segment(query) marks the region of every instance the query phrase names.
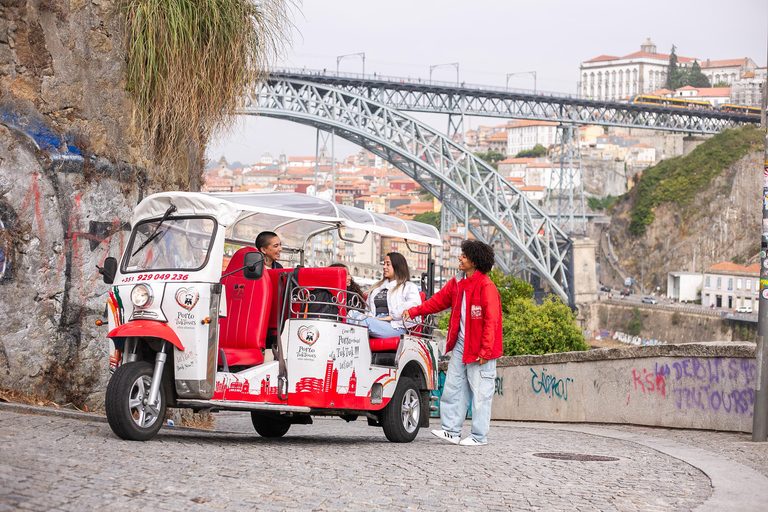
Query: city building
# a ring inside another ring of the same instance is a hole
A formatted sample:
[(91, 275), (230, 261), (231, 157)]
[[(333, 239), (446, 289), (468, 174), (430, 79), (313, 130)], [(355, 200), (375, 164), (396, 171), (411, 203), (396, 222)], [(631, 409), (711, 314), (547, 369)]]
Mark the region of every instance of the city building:
[[(617, 56), (603, 55), (581, 63), (579, 93), (580, 97), (588, 99), (615, 101), (641, 94), (645, 94), (662, 88), (666, 83), (670, 55), (658, 53), (656, 47), (649, 38), (640, 46), (640, 51), (621, 57)], [(694, 61), (702, 60), (677, 55), (678, 66), (683, 69), (692, 66)]]
[(507, 154), (508, 136), (506, 131), (500, 131), (486, 138), (486, 141), (488, 145), (488, 151), (491, 151), (505, 155)]
[(756, 68), (754, 72), (747, 73), (741, 77), (741, 79), (736, 81), (731, 84), (731, 100), (732, 104), (760, 108), (762, 105), (762, 87), (766, 81), (768, 68)]
[(702, 289), (702, 274), (697, 272), (668, 272), (667, 293), (669, 298), (681, 302), (694, 302), (700, 298)]
[(674, 98), (687, 98), (699, 101), (706, 101), (716, 107), (725, 104), (731, 104), (730, 98), (731, 88), (727, 87), (696, 88), (691, 86), (684, 86), (676, 90), (674, 94)]
[(706, 269), (703, 276), (702, 301), (703, 306), (727, 309), (733, 309), (743, 306), (751, 306), (753, 310), (757, 310), (759, 294), (759, 278), (760, 264), (758, 263), (745, 267), (741, 265), (729, 262), (721, 262)]
[(536, 158), (508, 158), (498, 162), (498, 172), (503, 176), (512, 178), (515, 177), (523, 178), (525, 175), (525, 169), (528, 164), (536, 161)]
[(700, 64), (702, 73), (709, 79), (711, 85), (714, 86), (721, 84), (731, 85), (749, 73), (754, 73), (758, 67), (752, 59), (745, 57), (746, 58), (723, 60), (712, 60), (708, 59)]
[(507, 127), (507, 154), (511, 156), (515, 156), (522, 151), (532, 149), (538, 144), (548, 148), (555, 143), (558, 123), (548, 121), (523, 120), (510, 122)]

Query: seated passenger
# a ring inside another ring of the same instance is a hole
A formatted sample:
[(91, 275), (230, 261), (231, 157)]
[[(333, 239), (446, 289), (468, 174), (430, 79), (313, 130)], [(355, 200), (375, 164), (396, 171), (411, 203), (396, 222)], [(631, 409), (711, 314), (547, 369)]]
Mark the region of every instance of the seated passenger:
[(277, 261), (279, 258), (282, 250), (282, 246), (280, 238), (276, 233), (269, 231), (262, 231), (256, 238), (255, 243), (256, 249), (260, 251), (264, 256), (264, 268), (281, 269), (284, 267)]
[(416, 324), (410, 321), (405, 325), (402, 318), (403, 311), (422, 303), (418, 288), (409, 280), (410, 274), (406, 260), (400, 253), (390, 252), (385, 256), (383, 270), (383, 279), (375, 284), (367, 299), (367, 303), (371, 316), (356, 310), (350, 312), (347, 317), (355, 323), (368, 327), (370, 338), (382, 338), (397, 337), (406, 333), (406, 327), (412, 327)]
[(363, 311), (365, 308), (365, 296), (361, 288), (352, 278), (347, 266), (341, 263), (335, 263), (328, 266), (331, 267), (338, 267), (347, 269), (346, 285), (347, 295), (346, 302), (347, 308), (354, 310)]

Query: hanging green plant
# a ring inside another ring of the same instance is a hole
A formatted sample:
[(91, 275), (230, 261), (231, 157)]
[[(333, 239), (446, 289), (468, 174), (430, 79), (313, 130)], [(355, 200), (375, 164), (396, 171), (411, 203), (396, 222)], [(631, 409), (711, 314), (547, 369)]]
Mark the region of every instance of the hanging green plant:
[(209, 137), (229, 127), (234, 112), (251, 90), (264, 75), (268, 65), (284, 48), (289, 39), (289, 7), (295, 4), (287, 0), (125, 0), (126, 20), (127, 88), (135, 100), (135, 121), (155, 165), (161, 170), (161, 186), (185, 189), (194, 185), (202, 170), (202, 156)]

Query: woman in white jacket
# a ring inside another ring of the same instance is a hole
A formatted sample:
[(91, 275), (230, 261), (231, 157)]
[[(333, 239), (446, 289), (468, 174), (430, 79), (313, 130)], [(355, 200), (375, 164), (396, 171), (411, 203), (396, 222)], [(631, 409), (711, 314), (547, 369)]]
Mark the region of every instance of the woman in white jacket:
[(406, 333), (406, 326), (411, 327), (416, 324), (410, 321), (404, 324), (402, 317), (403, 312), (422, 303), (421, 298), (417, 287), (409, 280), (410, 274), (406, 260), (400, 253), (390, 252), (385, 256), (383, 268), (383, 279), (374, 285), (367, 298), (368, 314), (357, 311), (350, 311), (349, 318), (359, 324), (368, 327), (370, 338), (381, 338), (396, 337)]

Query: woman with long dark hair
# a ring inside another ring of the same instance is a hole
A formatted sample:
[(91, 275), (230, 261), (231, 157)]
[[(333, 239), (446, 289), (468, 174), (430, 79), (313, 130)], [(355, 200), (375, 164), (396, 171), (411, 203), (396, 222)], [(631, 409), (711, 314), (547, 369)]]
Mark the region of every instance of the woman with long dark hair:
[(347, 292), (346, 305), (348, 309), (362, 311), (365, 307), (365, 296), (363, 291), (359, 284), (355, 282), (351, 275), (347, 266), (341, 263), (335, 263), (328, 266), (331, 267), (339, 267), (347, 270), (346, 281), (346, 288)]
[(390, 252), (384, 257), (383, 274), (383, 279), (374, 285), (368, 296), (367, 303), (370, 315), (353, 310), (347, 317), (359, 324), (368, 327), (370, 337), (377, 338), (396, 337), (406, 333), (406, 327), (412, 327), (416, 322), (403, 323), (402, 313), (407, 309), (421, 304), (421, 299), (418, 288), (410, 280), (410, 274), (406, 260), (400, 253)]

